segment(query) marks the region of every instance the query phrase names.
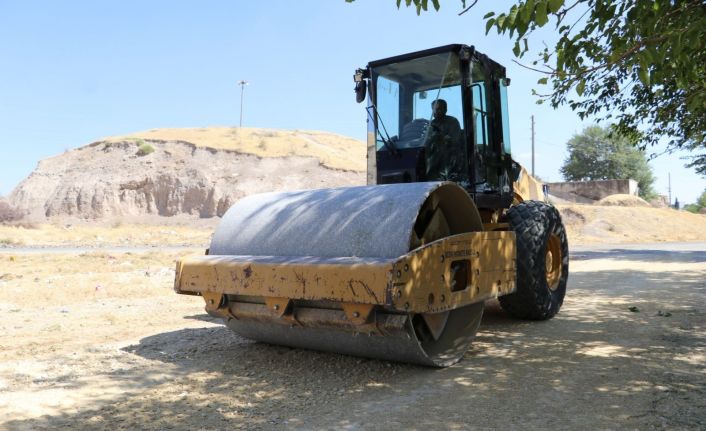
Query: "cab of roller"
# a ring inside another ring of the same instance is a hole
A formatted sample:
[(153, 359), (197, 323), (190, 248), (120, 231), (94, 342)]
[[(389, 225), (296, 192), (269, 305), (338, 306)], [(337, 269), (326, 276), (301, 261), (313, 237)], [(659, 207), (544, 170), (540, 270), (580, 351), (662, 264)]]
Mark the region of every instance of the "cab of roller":
[[(370, 62), (366, 69), (359, 69), (356, 75), (358, 99), (363, 101), (362, 92), (367, 96), (368, 128), (368, 185), (428, 181), (453, 181), (462, 186), (473, 198), (479, 208), (504, 208), (509, 206), (513, 198), (512, 181), (517, 166), (511, 159), (507, 98), (508, 79), (502, 66), (477, 51), (471, 46), (455, 44)], [(460, 127), (460, 142), (443, 155), (462, 160), (455, 163), (449, 162), (448, 169), (430, 171), (427, 167), (430, 161), (431, 134), (439, 129), (433, 125), (432, 102), (442, 98), (447, 104), (446, 115), (457, 119)]]

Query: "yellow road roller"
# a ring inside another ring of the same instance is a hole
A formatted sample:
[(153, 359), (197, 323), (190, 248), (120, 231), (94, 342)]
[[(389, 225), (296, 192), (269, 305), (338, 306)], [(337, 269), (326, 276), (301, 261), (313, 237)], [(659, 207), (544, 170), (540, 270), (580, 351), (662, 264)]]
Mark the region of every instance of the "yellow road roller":
[(175, 292), (204, 297), (207, 313), (223, 318), (228, 327), (243, 337), (268, 343), (440, 367), (448, 366), (460, 360), (469, 347), (480, 324), (485, 300), (498, 297), (504, 311), (521, 319), (546, 320), (558, 313), (565, 295), (569, 261), (567, 237), (558, 210), (545, 202), (542, 186), (511, 158), (506, 69), (469, 45), (454, 44), (370, 62), (366, 67), (354, 71), (356, 100), (368, 104), (367, 186), (269, 193), (246, 196), (232, 206), (222, 218), (206, 254), (184, 258), (177, 263)]

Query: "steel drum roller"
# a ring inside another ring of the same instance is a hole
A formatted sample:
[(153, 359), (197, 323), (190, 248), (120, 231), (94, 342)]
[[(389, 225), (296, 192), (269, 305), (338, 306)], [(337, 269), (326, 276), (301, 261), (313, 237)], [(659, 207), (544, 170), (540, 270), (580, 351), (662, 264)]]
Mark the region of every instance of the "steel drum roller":
[[(471, 199), (463, 189), (452, 183), (432, 182), (368, 186), (260, 194), (249, 196), (239, 201), (228, 210), (215, 232), (209, 250), (210, 255), (350, 257), (393, 258), (400, 256), (421, 245), (449, 235), (482, 230), (480, 215)], [(457, 361), (467, 349), (480, 323), (483, 307), (482, 302), (435, 315), (417, 315), (407, 314), (393, 316), (404, 321), (399, 331), (393, 331), (386, 336), (358, 334), (342, 331), (335, 327), (312, 327), (272, 324), (260, 319), (228, 319), (228, 326), (237, 333), (248, 338), (269, 343), (435, 366), (446, 366)], [(336, 313), (335, 304), (328, 304), (332, 313)]]

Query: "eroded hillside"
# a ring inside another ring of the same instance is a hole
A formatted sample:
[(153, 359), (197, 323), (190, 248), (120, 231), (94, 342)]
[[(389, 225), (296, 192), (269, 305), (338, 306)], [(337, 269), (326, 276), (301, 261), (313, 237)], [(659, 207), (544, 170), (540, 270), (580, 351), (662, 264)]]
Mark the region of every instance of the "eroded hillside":
[(148, 215), (171, 216), (186, 214), (204, 217), (220, 216), (239, 198), (249, 194), (277, 190), (292, 190), (364, 184), (364, 143), (335, 135), (318, 132), (297, 132), (256, 129), (245, 130), (216, 128), (212, 129), (175, 129), (157, 130), (128, 137), (110, 138), (40, 161), (36, 170), (15, 189), (9, 197), (10, 203), (33, 218), (67, 216), (92, 219), (107, 217)]

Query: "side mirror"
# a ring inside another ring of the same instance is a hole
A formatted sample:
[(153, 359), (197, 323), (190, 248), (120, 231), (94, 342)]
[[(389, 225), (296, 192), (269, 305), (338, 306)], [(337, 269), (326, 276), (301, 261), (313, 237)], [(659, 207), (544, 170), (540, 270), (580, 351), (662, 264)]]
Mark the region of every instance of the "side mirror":
[(355, 88), (354, 90), (356, 94), (356, 102), (359, 103), (363, 102), (366, 98), (367, 92), (367, 82), (366, 80), (363, 80), (356, 82)]

